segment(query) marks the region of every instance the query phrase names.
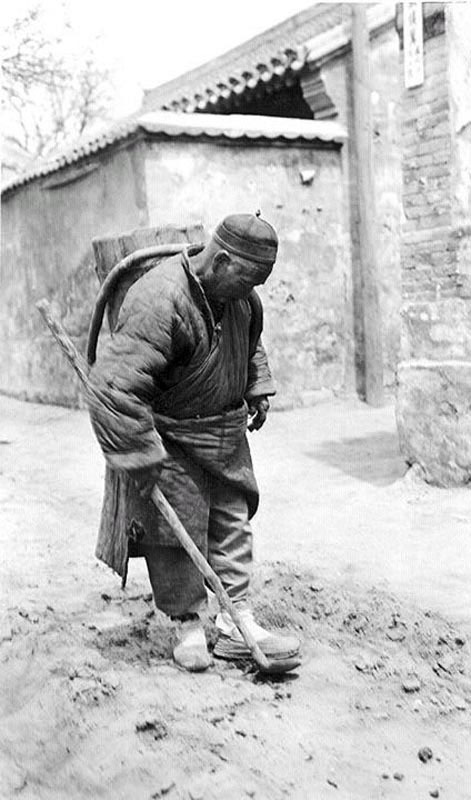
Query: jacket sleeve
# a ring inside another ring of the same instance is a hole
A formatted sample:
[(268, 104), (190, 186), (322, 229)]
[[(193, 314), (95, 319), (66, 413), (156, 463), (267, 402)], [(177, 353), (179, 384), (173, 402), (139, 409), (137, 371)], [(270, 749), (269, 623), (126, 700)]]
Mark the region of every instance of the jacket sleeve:
[(245, 394), (245, 399), (249, 401), (258, 396), (265, 395), (274, 395), (276, 391), (268, 362), (267, 355), (261, 340), (261, 335), (263, 328), (263, 307), (261, 299), (254, 289), (248, 298), (251, 314), (249, 340), (249, 352), (248, 375), (247, 386)]
[(266, 352), (263, 346), (261, 338), (259, 336), (255, 351), (249, 359), (247, 389), (244, 397), (248, 401), (260, 395), (274, 395), (276, 392), (270, 369)]
[(88, 401), (92, 426), (109, 466), (113, 469), (131, 471), (152, 468), (165, 459), (166, 453), (160, 436), (154, 425), (152, 411), (152, 401), (158, 388), (159, 377), (170, 363), (178, 359), (187, 338), (183, 316), (177, 313), (173, 299), (167, 294), (160, 295), (157, 308), (155, 291), (137, 292), (132, 287), (123, 303), (117, 325), (112, 337), (101, 349), (97, 360), (90, 373), (90, 391)]

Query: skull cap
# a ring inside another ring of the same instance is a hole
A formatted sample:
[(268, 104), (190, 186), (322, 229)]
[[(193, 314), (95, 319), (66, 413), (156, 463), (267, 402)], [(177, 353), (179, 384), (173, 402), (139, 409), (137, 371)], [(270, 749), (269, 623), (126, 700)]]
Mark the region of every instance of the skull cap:
[(276, 260), (278, 244), (278, 237), (274, 228), (266, 221), (260, 218), (259, 214), (235, 214), (227, 216), (218, 225), (213, 233), (213, 240), (224, 249), (247, 260), (261, 264), (272, 266)]

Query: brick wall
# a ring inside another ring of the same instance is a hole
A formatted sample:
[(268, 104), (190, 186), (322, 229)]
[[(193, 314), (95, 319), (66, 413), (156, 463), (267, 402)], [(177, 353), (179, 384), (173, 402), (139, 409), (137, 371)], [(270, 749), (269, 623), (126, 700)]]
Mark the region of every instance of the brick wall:
[(471, 34), (471, 9), (468, 3), (424, 3), (423, 8), (424, 56), (424, 82), (421, 86), (403, 91), (403, 188), (402, 271), (404, 304), (402, 310), (401, 361), (399, 365), (396, 416), (401, 447), (405, 459), (426, 481), (443, 486), (471, 486), (471, 283), (471, 227), (469, 223), (471, 208), (471, 56), (469, 45)]
[(452, 233), (451, 194), (451, 126), (448, 84), (448, 45), (443, 26), (437, 28), (440, 15), (435, 21), (433, 32), (424, 27), (424, 56), (425, 78), (423, 85), (406, 91), (403, 106), (403, 205), (404, 219), (402, 229), (402, 274), (404, 298), (438, 298), (453, 295), (456, 290), (456, 250)]

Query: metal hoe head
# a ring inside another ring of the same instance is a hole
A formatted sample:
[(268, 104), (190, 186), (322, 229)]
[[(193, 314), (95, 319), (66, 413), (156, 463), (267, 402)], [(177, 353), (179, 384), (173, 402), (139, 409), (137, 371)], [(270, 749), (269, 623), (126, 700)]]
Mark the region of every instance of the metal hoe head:
[(299, 656), (292, 656), (292, 657), (276, 659), (270, 659), (266, 658), (266, 664), (261, 664), (256, 662), (260, 673), (265, 674), (269, 674), (280, 675), (293, 670), (300, 666), (301, 660)]

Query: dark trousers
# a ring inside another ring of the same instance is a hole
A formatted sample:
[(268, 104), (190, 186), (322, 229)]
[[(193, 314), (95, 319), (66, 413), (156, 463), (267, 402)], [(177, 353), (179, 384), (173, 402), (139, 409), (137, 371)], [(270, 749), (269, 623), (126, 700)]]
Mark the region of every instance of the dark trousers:
[[(243, 602), (246, 598), (251, 575), (252, 557), (252, 532), (248, 517), (247, 503), (243, 494), (212, 478), (210, 490), (210, 505), (206, 556), (233, 602)], [(164, 546), (149, 546), (144, 551), (156, 606), (168, 615), (176, 617), (191, 613), (200, 613), (208, 603), (204, 579), (183, 549)]]

